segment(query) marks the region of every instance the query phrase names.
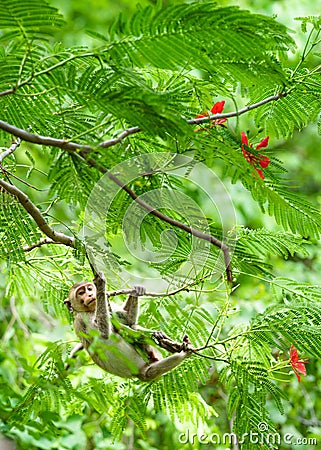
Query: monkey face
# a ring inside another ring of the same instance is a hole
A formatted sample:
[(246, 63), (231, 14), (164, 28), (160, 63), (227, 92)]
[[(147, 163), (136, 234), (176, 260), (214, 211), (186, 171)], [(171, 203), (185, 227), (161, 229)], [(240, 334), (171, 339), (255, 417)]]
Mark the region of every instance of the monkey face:
[(96, 286), (92, 283), (83, 283), (75, 289), (73, 295), (71, 299), (71, 305), (74, 311), (82, 311), (86, 312), (91, 311), (95, 311), (96, 303)]

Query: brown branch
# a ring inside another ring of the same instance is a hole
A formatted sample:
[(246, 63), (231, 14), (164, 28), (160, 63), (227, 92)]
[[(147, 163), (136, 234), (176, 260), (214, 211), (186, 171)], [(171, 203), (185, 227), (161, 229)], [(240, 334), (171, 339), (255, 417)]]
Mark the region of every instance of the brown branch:
[(86, 145), (82, 145), (66, 141), (66, 140), (43, 136), (31, 133), (0, 120), (0, 129), (13, 135), (20, 138), (21, 140), (32, 143), (47, 146), (57, 147), (62, 149), (69, 150), (77, 151), (81, 149), (89, 151), (93, 149), (93, 147)]
[[(77, 151), (81, 150), (84, 154), (89, 152), (93, 150), (96, 146), (84, 145), (73, 142), (67, 141), (63, 139), (59, 139), (46, 136), (39, 135), (31, 133), (0, 120), (0, 129), (9, 133), (19, 138), (24, 141), (36, 144), (60, 148), (66, 150)], [(125, 138), (130, 135), (140, 132), (142, 130), (138, 127), (133, 127), (123, 131), (118, 137), (102, 142), (97, 145), (98, 148), (107, 148), (115, 145), (121, 142)]]
[(132, 127), (123, 131), (117, 138), (115, 138), (108, 140), (104, 141), (98, 145), (102, 148), (107, 148), (115, 145), (119, 143), (125, 138), (130, 135), (135, 134), (142, 131), (140, 128), (140, 127), (135, 126), (137, 127)]
[(75, 246), (75, 242), (74, 238), (68, 236), (61, 232), (57, 232), (51, 227), (49, 225), (39, 209), (32, 203), (27, 195), (23, 193), (20, 189), (13, 185), (8, 183), (0, 178), (0, 186), (7, 192), (16, 198), (23, 207), (30, 215), (34, 220), (38, 226), (41, 231), (50, 239), (56, 243), (58, 243), (74, 248)]
[(17, 88), (10, 88), (5, 91), (0, 92), (0, 97), (8, 95), (15, 93), (16, 89)]

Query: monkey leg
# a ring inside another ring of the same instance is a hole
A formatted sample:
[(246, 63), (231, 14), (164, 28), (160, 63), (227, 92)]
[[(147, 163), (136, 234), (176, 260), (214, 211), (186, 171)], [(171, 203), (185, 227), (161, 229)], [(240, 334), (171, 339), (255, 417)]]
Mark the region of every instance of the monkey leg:
[(172, 355), (157, 362), (151, 364), (147, 366), (137, 375), (140, 380), (145, 381), (152, 381), (165, 374), (173, 369), (183, 362), (191, 354), (183, 351)]
[(169, 337), (164, 333), (161, 331), (157, 331), (152, 334), (154, 340), (159, 347), (163, 348), (171, 353), (178, 353), (182, 351), (188, 352), (193, 350), (193, 348), (190, 341), (189, 340), (187, 335), (184, 336), (182, 344), (176, 341), (175, 341)]

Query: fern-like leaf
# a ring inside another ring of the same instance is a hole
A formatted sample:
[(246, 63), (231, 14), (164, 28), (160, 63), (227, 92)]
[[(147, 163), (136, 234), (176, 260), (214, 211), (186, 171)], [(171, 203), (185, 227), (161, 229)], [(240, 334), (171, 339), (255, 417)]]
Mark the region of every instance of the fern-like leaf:
[(7, 32), (2, 35), (0, 41), (4, 42), (15, 38), (26, 39), (29, 41), (36, 39), (46, 39), (53, 34), (56, 30), (64, 25), (64, 21), (62, 17), (58, 12), (57, 9), (49, 5), (46, 1), (38, 0), (30, 0), (26, 3), (18, 0), (1, 0), (0, 3), (1, 12), (0, 21), (0, 28), (8, 30)]

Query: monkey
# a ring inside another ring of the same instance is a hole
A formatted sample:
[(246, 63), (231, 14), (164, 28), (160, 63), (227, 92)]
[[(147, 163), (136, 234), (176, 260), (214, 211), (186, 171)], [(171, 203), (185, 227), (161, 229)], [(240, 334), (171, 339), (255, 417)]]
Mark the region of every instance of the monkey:
[[(110, 302), (106, 290), (106, 282), (103, 274), (98, 272), (93, 282), (80, 282), (72, 286), (65, 304), (74, 315), (74, 328), (83, 346), (88, 352), (95, 363), (105, 371), (123, 378), (130, 378), (135, 377), (144, 382), (153, 381), (175, 368), (193, 353), (193, 347), (186, 335), (181, 343), (174, 341), (162, 332), (145, 329), (137, 325), (139, 313), (138, 297), (145, 294), (145, 288), (141, 286), (134, 286), (134, 293), (129, 296), (122, 307)], [(164, 358), (154, 345), (150, 345), (150, 341), (172, 353), (173, 354)], [(148, 340), (142, 331), (148, 331), (153, 340)]]
[[(115, 313), (119, 322), (128, 326), (136, 330), (146, 331), (150, 331), (150, 330), (140, 327), (137, 324), (139, 312), (138, 297), (145, 294), (145, 288), (140, 285), (132, 287), (136, 295), (130, 295), (122, 307), (115, 303), (109, 302), (111, 314)], [(92, 312), (95, 310), (96, 294), (96, 287), (94, 283), (81, 281), (73, 285), (69, 293), (68, 299), (64, 302), (73, 313), (74, 309), (71, 305), (70, 299), (77, 298), (83, 306), (77, 307), (77, 311), (83, 310), (83, 312)], [(161, 358), (161, 354), (153, 347), (151, 345), (140, 343), (139, 345), (143, 346), (149, 357), (149, 362), (156, 362)], [(76, 353), (83, 348), (83, 344), (78, 344), (72, 351), (69, 358), (73, 358)], [(165, 334), (163, 340), (165, 346)], [(170, 352), (173, 347), (170, 347)]]

